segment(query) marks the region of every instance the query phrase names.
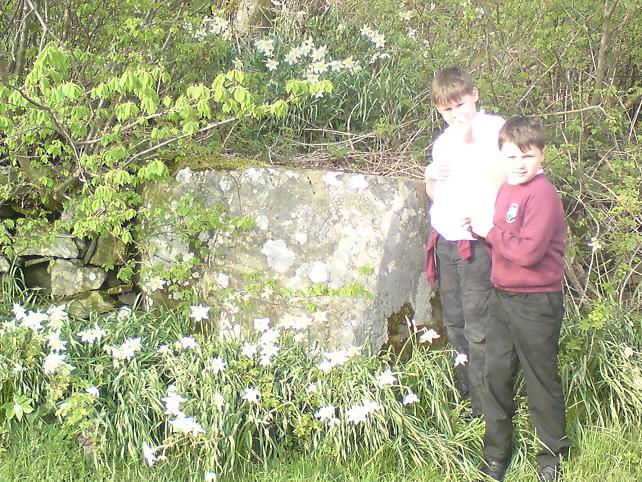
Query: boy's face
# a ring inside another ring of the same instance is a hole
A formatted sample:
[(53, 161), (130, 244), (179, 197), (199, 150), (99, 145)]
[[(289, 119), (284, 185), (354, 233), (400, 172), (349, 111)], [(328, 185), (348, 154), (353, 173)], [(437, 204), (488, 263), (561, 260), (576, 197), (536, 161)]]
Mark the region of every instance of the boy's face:
[(510, 142), (505, 142), (501, 149), (501, 153), (504, 159), (508, 178), (508, 183), (513, 184), (523, 184), (533, 179), (541, 167), (543, 159), (543, 151), (535, 146), (529, 146), (526, 151), (522, 151), (518, 145)]
[(466, 94), (455, 101), (448, 102), (448, 103), (436, 106), (438, 111), (442, 116), (448, 125), (452, 125), (457, 123), (468, 124), (476, 114), (477, 112), (476, 102), (478, 101), (478, 92), (475, 88), (471, 94)]

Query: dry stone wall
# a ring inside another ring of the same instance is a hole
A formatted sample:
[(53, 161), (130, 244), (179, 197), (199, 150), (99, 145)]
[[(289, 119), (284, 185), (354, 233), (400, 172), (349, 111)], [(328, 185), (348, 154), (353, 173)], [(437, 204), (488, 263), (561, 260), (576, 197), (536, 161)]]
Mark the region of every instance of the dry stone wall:
[[(211, 307), (210, 322), (224, 334), (239, 336), (249, 331), (257, 319), (295, 332), (297, 337), (330, 347), (369, 346), (375, 351), (387, 344), (402, 343), (410, 330), (431, 324), (431, 292), (423, 273), (423, 250), (427, 232), (425, 191), (422, 183), (412, 180), (340, 172), (263, 168), (228, 171), (180, 169), (170, 181), (150, 187), (145, 194), (143, 235), (136, 242), (141, 269), (135, 284), (118, 281), (113, 273), (133, 255), (117, 238), (107, 235), (86, 242), (46, 225), (39, 229), (16, 233), (14, 247), (18, 256), (13, 260), (0, 257), (0, 272), (7, 274), (14, 264), (20, 266), (28, 286), (42, 288), (57, 300), (67, 304), (72, 315), (86, 317), (92, 311), (106, 312), (120, 305), (143, 301), (142, 306), (173, 305), (187, 302), (184, 293)], [(198, 205), (207, 215), (214, 214), (230, 220), (245, 219), (245, 229), (232, 222), (185, 235), (182, 228)], [(172, 282), (172, 273), (182, 272), (181, 282)]]

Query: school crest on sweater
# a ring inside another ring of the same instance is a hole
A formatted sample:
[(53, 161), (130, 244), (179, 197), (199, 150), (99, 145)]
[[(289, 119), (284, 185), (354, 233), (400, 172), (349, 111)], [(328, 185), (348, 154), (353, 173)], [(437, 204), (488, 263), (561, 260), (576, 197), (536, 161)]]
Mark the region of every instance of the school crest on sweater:
[(517, 203), (511, 203), (508, 208), (506, 214), (506, 221), (507, 223), (511, 223), (515, 221), (518, 212), (519, 206)]

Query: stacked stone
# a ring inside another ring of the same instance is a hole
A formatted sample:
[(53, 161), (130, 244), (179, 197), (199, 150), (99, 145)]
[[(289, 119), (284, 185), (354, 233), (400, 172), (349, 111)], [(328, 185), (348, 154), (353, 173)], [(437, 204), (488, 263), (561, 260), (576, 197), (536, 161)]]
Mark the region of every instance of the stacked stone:
[(110, 235), (101, 236), (89, 242), (76, 238), (69, 233), (59, 230), (55, 231), (52, 225), (37, 229), (17, 232), (14, 239), (14, 248), (17, 256), (13, 263), (21, 267), (26, 285), (32, 288), (40, 288), (56, 300), (66, 304), (71, 315), (78, 317), (88, 317), (90, 312), (106, 312), (115, 308), (118, 303), (133, 303), (132, 285), (120, 282), (112, 271), (108, 271), (104, 266), (118, 266), (124, 264), (127, 255), (124, 243)]

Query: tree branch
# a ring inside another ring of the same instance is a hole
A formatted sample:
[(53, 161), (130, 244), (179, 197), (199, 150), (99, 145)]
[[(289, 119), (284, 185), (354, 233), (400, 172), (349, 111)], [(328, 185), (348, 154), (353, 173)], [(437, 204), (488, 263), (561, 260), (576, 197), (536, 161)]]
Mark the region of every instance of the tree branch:
[(49, 34), (52, 38), (61, 44), (63, 43), (60, 38), (51, 31), (43, 17), (40, 14), (31, 0), (25, 0), (35, 14), (38, 20), (42, 27), (45, 34)]
[(129, 166), (132, 162), (141, 157), (145, 155), (155, 151), (167, 145), (191, 136), (197, 134), (225, 125), (239, 119), (233, 117), (223, 121), (215, 122), (203, 127), (197, 131), (193, 134), (185, 134), (175, 137), (166, 140), (143, 151), (138, 152), (132, 156), (123, 164), (123, 168)]

